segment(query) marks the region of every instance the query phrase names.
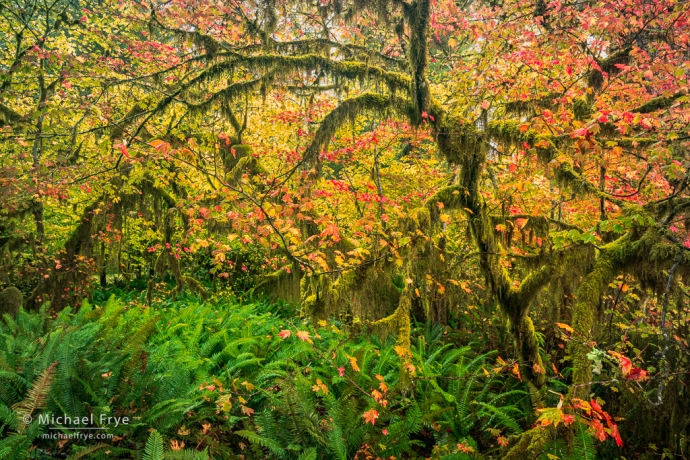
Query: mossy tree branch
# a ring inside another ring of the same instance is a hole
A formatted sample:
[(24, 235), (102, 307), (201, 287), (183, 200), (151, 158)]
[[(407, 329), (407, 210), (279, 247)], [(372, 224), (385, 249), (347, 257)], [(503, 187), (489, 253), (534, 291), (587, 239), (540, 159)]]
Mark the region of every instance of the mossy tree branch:
[(312, 141), (305, 151), (304, 156), (305, 161), (309, 163), (313, 163), (321, 152), (335, 135), (337, 131), (346, 122), (352, 120), (357, 116), (368, 111), (381, 111), (389, 110), (406, 115), (406, 110), (408, 106), (407, 101), (401, 98), (389, 96), (371, 92), (367, 92), (358, 96), (347, 99), (337, 107), (324, 117)]

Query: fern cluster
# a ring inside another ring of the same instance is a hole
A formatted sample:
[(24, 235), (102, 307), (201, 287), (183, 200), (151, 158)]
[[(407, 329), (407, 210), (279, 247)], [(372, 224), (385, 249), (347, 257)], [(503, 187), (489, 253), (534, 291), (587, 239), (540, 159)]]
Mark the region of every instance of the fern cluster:
[[(149, 308), (135, 300), (127, 301), (112, 298), (97, 307), (86, 302), (76, 314), (66, 308), (53, 319), (44, 311), (36, 313), (19, 312), (15, 321), (6, 315), (0, 329), (0, 458), (142, 458), (154, 460), (172, 458), (258, 458), (344, 459), (357, 458), (476, 458), (480, 452), (498, 452), (497, 438), (520, 433), (533, 413), (528, 393), (517, 379), (489, 372), (493, 353), (478, 355), (470, 345), (461, 346), (444, 337), (442, 327), (421, 329), (412, 342), (412, 356), (402, 359), (393, 339), (383, 341), (367, 333), (347, 331), (338, 322), (311, 324), (294, 320), (294, 311), (262, 301), (241, 302), (221, 298), (205, 304), (189, 298)], [(41, 437), (45, 432), (73, 433), (71, 426), (39, 423), (39, 416), (91, 417), (95, 427), (114, 437), (106, 441), (58, 441)], [(126, 424), (99, 423), (108, 417), (129, 417)], [(22, 421), (25, 415), (32, 415), (32, 423)]]

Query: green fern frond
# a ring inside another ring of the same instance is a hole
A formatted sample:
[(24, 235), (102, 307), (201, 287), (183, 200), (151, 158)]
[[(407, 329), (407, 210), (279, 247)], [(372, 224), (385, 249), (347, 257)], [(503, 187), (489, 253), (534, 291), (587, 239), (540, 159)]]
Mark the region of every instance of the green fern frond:
[(316, 460), (317, 458), (317, 453), (316, 449), (312, 447), (312, 448), (307, 449), (303, 452), (300, 455), (297, 460)]
[(183, 450), (170, 450), (165, 453), (165, 460), (209, 460), (209, 455), (206, 449), (200, 452), (192, 449), (185, 449)]
[[(40, 374), (38, 378), (34, 381), (25, 398), (20, 402), (15, 404), (12, 408), (20, 418), (31, 417), (35, 411), (46, 407), (48, 396), (52, 387), (52, 382), (55, 376), (55, 370), (58, 362), (54, 362)], [(25, 425), (20, 425), (17, 432), (21, 433), (25, 430)]]
[(145, 448), (145, 452), (142, 460), (164, 460), (164, 455), (163, 440), (159, 432), (153, 429), (147, 441)]
[(77, 452), (67, 457), (67, 460), (76, 460), (86, 458), (99, 451), (107, 448), (112, 446), (108, 444), (102, 443), (97, 444), (85, 447)]
[(488, 416), (489, 420), (485, 423), (487, 427), (492, 423), (494, 419), (498, 419), (503, 425), (511, 430), (515, 434), (520, 433), (523, 431), (517, 421), (507, 413), (510, 412), (516, 412), (521, 414), (520, 410), (512, 406), (497, 407), (487, 403), (480, 402), (473, 403), (482, 407), (477, 415), (479, 417)]
[(268, 449), (274, 454), (280, 458), (284, 458), (286, 454), (285, 450), (274, 440), (263, 437), (252, 431), (246, 430), (241, 430), (234, 433), (246, 439), (251, 443), (255, 444)]

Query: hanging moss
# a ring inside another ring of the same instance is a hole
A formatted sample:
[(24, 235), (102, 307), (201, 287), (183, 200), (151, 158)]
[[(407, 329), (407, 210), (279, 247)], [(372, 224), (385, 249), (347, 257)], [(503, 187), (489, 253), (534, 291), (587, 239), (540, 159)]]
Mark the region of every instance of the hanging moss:
[(37, 310), (42, 302), (50, 300), (54, 310), (60, 310), (69, 304), (72, 299), (73, 287), (84, 284), (87, 278), (86, 272), (78, 269), (80, 256), (90, 256), (97, 240), (91, 237), (104, 224), (102, 215), (96, 214), (96, 210), (102, 205), (101, 200), (105, 197), (99, 196), (96, 200), (87, 206), (84, 210), (77, 226), (64, 244), (64, 248), (59, 254), (59, 264), (62, 269), (52, 271), (47, 279), (43, 280), (35, 289), (27, 303), (29, 308)]
[(13, 286), (9, 286), (0, 292), (0, 317), (5, 314), (8, 314), (13, 320), (23, 303), (23, 296), (20, 290)]
[(387, 317), (374, 322), (371, 326), (376, 333), (384, 339), (388, 336), (394, 334), (396, 335), (398, 344), (404, 351), (405, 358), (409, 361), (408, 354), (411, 358), (411, 344), (410, 340), (411, 328), (410, 316), (411, 304), (411, 300), (413, 291), (410, 287), (406, 287), (401, 295), (399, 304), (394, 313)]
[(200, 296), (205, 301), (208, 297), (208, 293), (204, 286), (200, 282), (194, 278), (190, 276), (183, 276), (182, 279), (183, 283), (188, 287), (191, 292)]
[(545, 162), (549, 162), (555, 157), (557, 150), (555, 143), (556, 137), (549, 134), (539, 133), (531, 129), (524, 131), (519, 128), (525, 123), (518, 119), (511, 119), (507, 120), (494, 120), (489, 122), (486, 127), (486, 132), (491, 139), (506, 147), (522, 147), (523, 142), (536, 149), (539, 159)]
[(289, 273), (287, 270), (277, 270), (261, 277), (260, 281), (256, 285), (255, 290), (266, 294), (275, 298), (281, 299), (295, 304), (299, 304), (301, 299), (300, 292), (300, 283), (301, 279), (299, 266), (295, 263)]
[(541, 97), (529, 100), (518, 100), (507, 102), (504, 106), (506, 114), (524, 116), (535, 113), (534, 108), (548, 109), (552, 109), (556, 106), (553, 100), (561, 95), (554, 93), (549, 93)]
[(592, 104), (588, 102), (585, 98), (576, 98), (573, 102), (573, 112), (576, 120), (582, 121), (587, 120), (591, 116), (592, 110)]
[[(494, 296), (508, 322), (509, 327), (522, 361), (530, 364), (524, 367), (524, 372), (537, 387), (543, 386), (545, 380), (543, 374), (533, 372), (533, 364), (543, 367), (535, 331), (531, 320), (528, 316), (530, 306), (537, 294), (553, 277), (557, 272), (548, 260), (544, 266), (525, 278), (519, 288), (515, 288), (513, 280), (505, 267), (501, 264), (498, 255), (502, 252), (495, 228), (482, 200), (479, 185), (486, 157), (485, 153), (486, 141), (471, 128), (467, 128), (459, 118), (444, 117), (440, 123), (439, 148), (448, 161), (460, 165), (459, 184), (442, 189), (427, 201), (427, 205), (434, 219), (438, 214), (436, 203), (442, 202), (446, 209), (460, 208), (466, 214), (473, 239), (479, 252), (480, 267)], [(535, 140), (520, 131), (518, 120), (509, 120), (490, 124), (487, 128), (487, 132), (493, 139), (512, 144), (527, 139)], [(548, 223), (536, 219), (530, 232), (548, 233)]]
[(311, 274), (303, 277), (300, 283), (302, 314), (316, 320), (331, 317), (336, 317), (348, 322), (354, 319), (364, 319), (378, 318), (389, 314), (398, 305), (400, 294), (392, 282), (387, 270), (389, 263), (383, 261), (379, 263), (371, 263), (334, 273), (324, 274)]
[(608, 57), (598, 62), (601, 71), (593, 68), (589, 73), (587, 80), (589, 86), (596, 89), (600, 89), (603, 83), (604, 79), (602, 72), (606, 73), (610, 78), (618, 74), (622, 70), (616, 65), (627, 65), (630, 61), (630, 53), (632, 50), (631, 46), (615, 52)]
[(168, 262), (168, 266), (176, 282), (176, 292), (178, 295), (181, 294), (185, 286), (184, 278), (181, 272), (179, 261), (173, 251), (170, 250), (162, 252), (167, 255)]
[[(254, 91), (259, 88), (263, 84), (272, 79), (273, 75), (269, 73), (260, 78), (244, 81), (232, 83), (223, 89), (211, 94), (211, 96), (200, 102), (194, 103), (189, 101), (186, 106), (192, 116), (204, 116), (213, 106), (219, 106), (225, 110), (238, 96), (244, 96), (249, 92)], [(189, 98), (191, 87), (187, 87), (185, 91), (180, 94), (184, 97)], [(237, 126), (233, 123), (233, 129), (240, 130), (241, 126)]]
[(404, 10), (410, 30), (407, 54), (412, 75), (410, 86), (410, 94), (412, 101), (413, 109), (411, 120), (413, 124), (420, 124), (422, 120), (421, 113), (430, 111), (431, 95), (428, 81), (426, 79), (426, 73), (428, 65), (428, 42), (430, 11), (430, 0), (418, 0), (407, 4)]
[(444, 209), (461, 209), (466, 207), (465, 198), (466, 189), (462, 186), (458, 185), (453, 185), (441, 189), (435, 193), (432, 197), (427, 200), (427, 207), (430, 214), (430, 218), (433, 220), (437, 220), (440, 213), (438, 203), (442, 203)]
[(23, 118), (20, 114), (4, 104), (0, 103), (0, 121), (4, 125), (11, 126), (19, 122)]
[(228, 182), (235, 184), (239, 183), (246, 173), (250, 176), (263, 175), (268, 175), (269, 173), (267, 169), (262, 164), (259, 159), (252, 155), (248, 155), (241, 158), (237, 163), (233, 169), (228, 173)]
[(236, 56), (230, 59), (212, 65), (180, 89), (180, 93), (185, 94), (192, 90), (214, 81), (230, 77), (235, 69), (242, 67), (248, 68), (255, 71), (272, 74), (272, 78), (279, 80), (284, 80), (290, 77), (296, 72), (323, 72), (339, 78), (362, 81), (369, 80), (379, 82), (388, 88), (391, 93), (408, 93), (410, 82), (410, 78), (404, 74), (390, 71), (366, 63), (354, 61), (337, 61), (318, 54), (311, 54), (296, 56), (288, 56), (276, 54), (262, 54), (253, 56)]
[(574, 193), (586, 195), (593, 195), (597, 197), (605, 199), (620, 206), (626, 205), (623, 201), (612, 197), (606, 193), (602, 192), (593, 184), (576, 172), (571, 164), (567, 162), (563, 162), (556, 168), (554, 176), (560, 187), (569, 187)]
[[(463, 159), (469, 155), (473, 155), (477, 152), (482, 150), (482, 146), (483, 142), (478, 133), (471, 123), (467, 123), (459, 117), (446, 115), (439, 118), (437, 140), (440, 152), (449, 163), (459, 165), (464, 163)], [(470, 161), (465, 164), (471, 166)]]
[(221, 158), (226, 171), (231, 173), (232, 171), (243, 158), (253, 155), (253, 149), (251, 146), (242, 144), (235, 144), (227, 148), (221, 148)]
[(126, 128), (131, 125), (146, 112), (148, 104), (152, 101), (150, 95), (143, 100), (136, 103), (123, 118), (113, 125), (111, 129), (110, 136), (111, 140), (117, 140), (122, 139)]
[(413, 234), (418, 231), (427, 232), (429, 231), (431, 222), (431, 214), (428, 207), (423, 207), (419, 208), (416, 208), (411, 211), (408, 216), (403, 222), (404, 229), (411, 234)]

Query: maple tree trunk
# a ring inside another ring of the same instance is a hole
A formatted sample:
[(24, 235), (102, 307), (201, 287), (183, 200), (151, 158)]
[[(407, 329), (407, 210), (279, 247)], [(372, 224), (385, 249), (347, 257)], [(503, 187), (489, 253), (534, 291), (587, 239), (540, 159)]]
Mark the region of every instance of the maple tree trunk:
[(543, 364), (539, 350), (539, 345), (533, 323), (530, 317), (526, 315), (517, 323), (511, 323), (511, 329), (521, 361), (524, 365), (523, 369), (526, 371), (526, 376), (537, 388), (541, 388), (546, 382), (546, 378)]

